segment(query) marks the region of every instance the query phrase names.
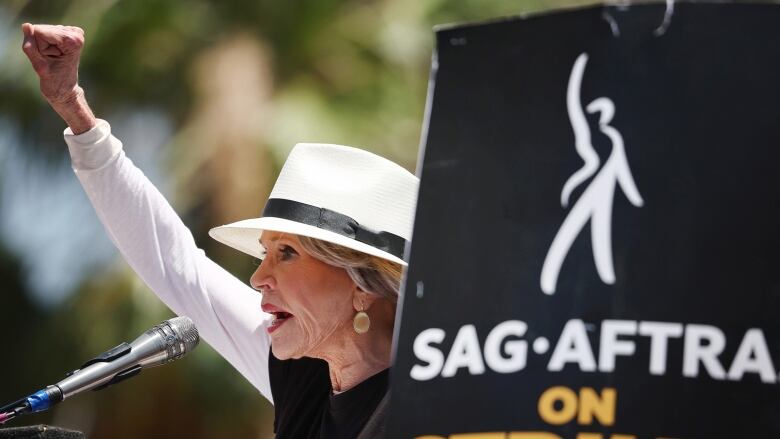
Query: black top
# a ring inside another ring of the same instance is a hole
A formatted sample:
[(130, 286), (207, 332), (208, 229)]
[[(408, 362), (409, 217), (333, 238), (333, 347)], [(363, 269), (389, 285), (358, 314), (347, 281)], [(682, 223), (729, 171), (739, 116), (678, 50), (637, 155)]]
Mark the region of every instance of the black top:
[(307, 358), (292, 360), (279, 360), (271, 353), (269, 357), (269, 375), (275, 413), (274, 429), (277, 439), (296, 438), (337, 438), (352, 439), (356, 438), (388, 390), (388, 369), (381, 371), (349, 390), (333, 396), (327, 362), (322, 360)]

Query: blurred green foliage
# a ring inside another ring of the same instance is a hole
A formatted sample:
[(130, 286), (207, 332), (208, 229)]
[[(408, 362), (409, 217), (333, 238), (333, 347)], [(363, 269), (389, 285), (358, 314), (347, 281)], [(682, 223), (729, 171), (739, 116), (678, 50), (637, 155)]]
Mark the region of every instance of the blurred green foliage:
[[(0, 117), (17, 130), (24, 154), (32, 160), (59, 162), (68, 161), (61, 135), (64, 125), (40, 97), (35, 76), (22, 54), (20, 24), (26, 21), (70, 24), (85, 28), (87, 39), (79, 78), (97, 115), (116, 123), (135, 113), (162, 115), (172, 132), (163, 149), (161, 166), (172, 188), (171, 200), (208, 254), (246, 280), (254, 267), (249, 259), (218, 246), (205, 235), (210, 226), (258, 214), (277, 169), (291, 147), (298, 141), (323, 141), (366, 147), (414, 170), (423, 118), (435, 24), (472, 21), (591, 3), (585, 0), (292, 0), (288, 1), (192, 0), (9, 0), (0, 5), (0, 18), (5, 27), (0, 44)], [(61, 374), (92, 356), (125, 340), (129, 341), (154, 324), (172, 315), (117, 256), (86, 277), (66, 300), (48, 308), (34, 301), (24, 280), (20, 258), (0, 240), (0, 279), (3, 289), (0, 313), (3, 360), (0, 364), (0, 402), (10, 401), (60, 378)], [(86, 431), (91, 438), (170, 437), (271, 437), (273, 410), (260, 394), (211, 349), (203, 347), (176, 365), (144, 372), (141, 376), (107, 391), (80, 395), (52, 411), (17, 421), (14, 425), (48, 423)], [(210, 139), (231, 139), (223, 145)], [(101, 233), (93, 240), (107, 240)]]

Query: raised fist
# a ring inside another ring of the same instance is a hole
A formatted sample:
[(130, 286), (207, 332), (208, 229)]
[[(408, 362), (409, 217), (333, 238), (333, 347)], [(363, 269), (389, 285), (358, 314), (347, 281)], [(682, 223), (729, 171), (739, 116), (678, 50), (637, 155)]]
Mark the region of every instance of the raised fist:
[(40, 79), (40, 90), (51, 105), (64, 104), (76, 99), (80, 91), (78, 87), (78, 68), (80, 56), (84, 43), (84, 31), (77, 27), (54, 25), (33, 25), (25, 22), (21, 27), (24, 34), (23, 49)]

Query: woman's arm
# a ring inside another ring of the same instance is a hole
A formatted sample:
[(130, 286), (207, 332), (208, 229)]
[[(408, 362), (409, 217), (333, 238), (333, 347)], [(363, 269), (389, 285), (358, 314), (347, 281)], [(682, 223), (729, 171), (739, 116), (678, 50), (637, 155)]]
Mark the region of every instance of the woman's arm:
[(75, 171), (109, 236), (132, 268), (161, 299), (178, 315), (186, 315), (194, 321), (202, 337), (235, 367), (271, 401), (267, 370), (270, 341), (266, 329), (270, 316), (262, 312), (260, 305), (261, 295), (215, 264), (196, 245), (190, 232), (160, 193), (123, 152), (121, 142), (111, 135), (109, 123), (99, 120), (93, 129), (77, 136), (67, 129), (65, 135), (73, 161)]
[(268, 373), (269, 337), (265, 329), (271, 317), (261, 311), (259, 294), (215, 264), (195, 245), (192, 235), (161, 194), (123, 152), (121, 142), (111, 135), (109, 123), (94, 118), (77, 83), (77, 75), (72, 72), (78, 65), (78, 59), (83, 43), (83, 32), (76, 28), (26, 24), (22, 27), (25, 34), (24, 49), (40, 78), (42, 93), (68, 124), (65, 135), (76, 173), (111, 239), (131, 266), (157, 295), (177, 314), (189, 316), (195, 323), (202, 337), (246, 377), (268, 399), (272, 401)]

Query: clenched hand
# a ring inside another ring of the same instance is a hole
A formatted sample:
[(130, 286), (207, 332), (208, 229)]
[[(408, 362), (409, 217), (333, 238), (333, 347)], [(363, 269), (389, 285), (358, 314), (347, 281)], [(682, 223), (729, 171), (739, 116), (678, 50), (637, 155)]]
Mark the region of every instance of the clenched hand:
[(78, 69), (81, 52), (85, 42), (83, 30), (77, 27), (54, 25), (34, 25), (26, 23), (21, 26), (24, 34), (23, 50), (29, 59), (40, 80), (40, 88), (43, 95), (54, 109), (62, 116), (76, 134), (86, 131), (95, 125), (94, 117), (85, 102), (83, 90), (78, 86)]

